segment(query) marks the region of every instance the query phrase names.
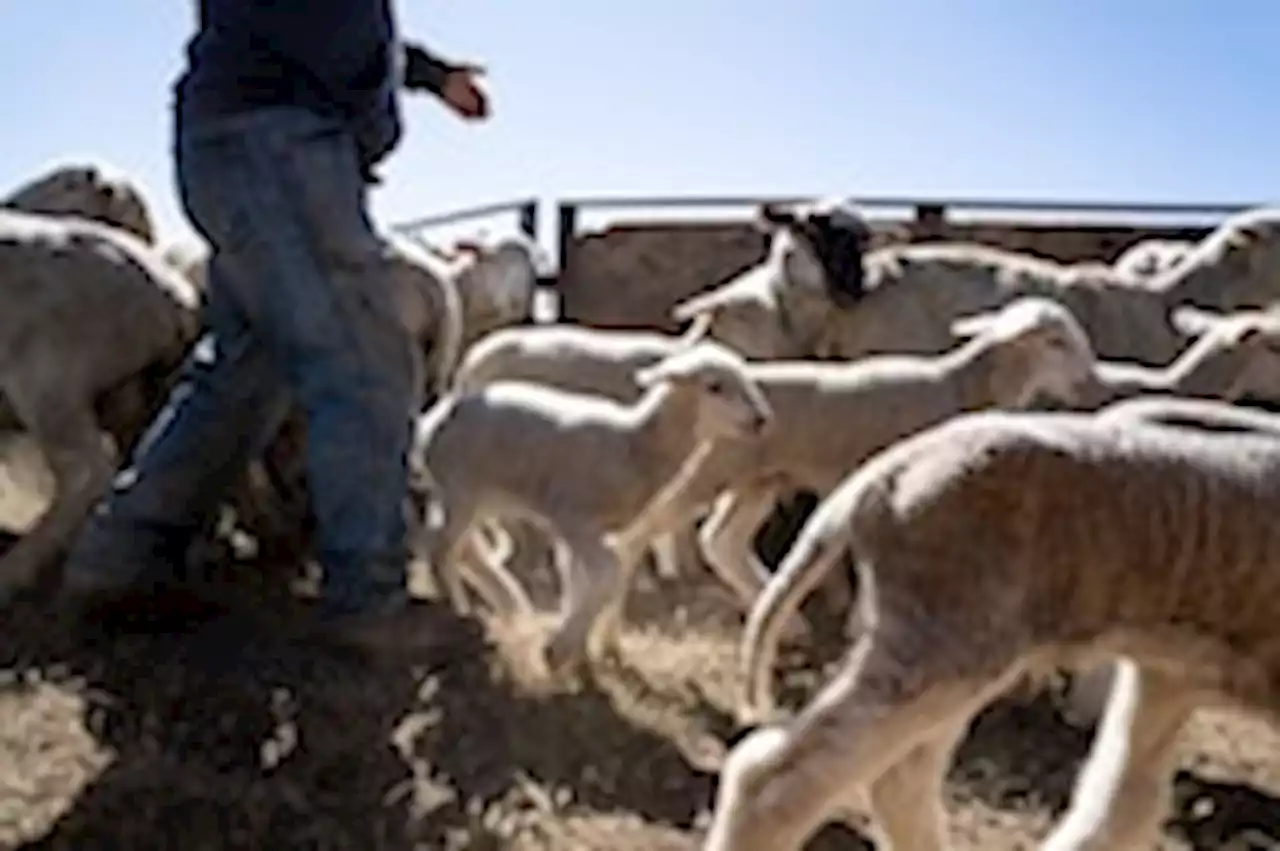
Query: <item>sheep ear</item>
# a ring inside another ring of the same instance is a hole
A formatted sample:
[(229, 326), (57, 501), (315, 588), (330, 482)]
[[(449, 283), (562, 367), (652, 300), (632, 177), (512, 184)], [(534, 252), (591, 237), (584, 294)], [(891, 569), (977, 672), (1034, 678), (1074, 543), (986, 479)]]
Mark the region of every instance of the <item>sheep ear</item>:
[(783, 205), (771, 202), (761, 203), (757, 209), (755, 217), (755, 223), (758, 228), (766, 232), (771, 232), (779, 228), (795, 224), (797, 220), (794, 212), (788, 209)]
[(1249, 344), (1264, 335), (1264, 329), (1256, 324), (1250, 324), (1240, 331), (1236, 341), (1237, 344)]
[(953, 337), (962, 340), (971, 339), (989, 331), (995, 324), (997, 317), (996, 313), (986, 312), (959, 317), (950, 323), (950, 332)]
[(719, 290), (710, 290), (690, 297), (674, 305), (670, 310), (670, 316), (677, 322), (681, 323), (697, 319), (703, 316), (713, 317), (720, 304)]
[(708, 335), (713, 317), (713, 312), (704, 312), (694, 315), (691, 325), (679, 336), (678, 345), (683, 348), (688, 348), (704, 340)]
[(1189, 337), (1199, 337), (1216, 327), (1223, 319), (1222, 314), (1189, 305), (1184, 305), (1174, 309), (1170, 316), (1171, 325), (1180, 333)]

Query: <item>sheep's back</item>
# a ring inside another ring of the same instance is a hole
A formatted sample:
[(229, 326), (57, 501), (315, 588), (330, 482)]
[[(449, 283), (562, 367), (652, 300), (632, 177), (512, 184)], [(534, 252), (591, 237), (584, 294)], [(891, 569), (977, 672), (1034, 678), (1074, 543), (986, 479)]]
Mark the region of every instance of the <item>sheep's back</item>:
[(1224, 436), (1150, 425), (1102, 423), (1074, 414), (975, 414), (953, 420), (885, 453), (891, 521), (878, 531), (883, 556), (891, 562), (880, 581), (902, 587), (947, 587), (955, 605), (992, 608), (994, 600), (1016, 600), (1019, 618), (1044, 641), (1091, 639), (1102, 633), (1164, 634), (1180, 631), (1256, 653), (1268, 653), (1280, 610), (1280, 533), (1280, 442), (1264, 437)]
[(420, 422), (419, 438), (425, 448), (424, 465), (445, 490), (467, 489), (482, 502), (518, 506), (555, 505), (561, 512), (628, 522), (642, 506), (645, 494), (633, 495), (640, 472), (630, 457), (635, 447), (628, 410), (611, 400), (520, 382), (497, 382), (475, 392), (444, 400)]
[(6, 309), (0, 312), (0, 358), (9, 365), (48, 361), (61, 382), (84, 382), (88, 391), (102, 390), (153, 364), (157, 356), (178, 353), (193, 340), (197, 325), (194, 309), (199, 300), (192, 286), (177, 271), (164, 264), (158, 253), (120, 234), (110, 234), (92, 223), (3, 212), (0, 216), (0, 286)]

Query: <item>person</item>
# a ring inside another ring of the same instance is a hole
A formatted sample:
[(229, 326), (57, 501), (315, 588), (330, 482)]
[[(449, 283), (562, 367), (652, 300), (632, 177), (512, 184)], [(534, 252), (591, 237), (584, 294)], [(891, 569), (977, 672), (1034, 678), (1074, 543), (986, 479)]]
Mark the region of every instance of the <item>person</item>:
[(376, 168), (398, 145), (402, 132), (398, 89), (428, 90), (463, 119), (482, 120), (490, 112), (477, 65), (446, 62), (422, 47), (397, 41), (389, 0), (200, 0), (198, 30), (187, 46), (187, 66), (174, 85), (175, 178), (183, 210), (210, 247), (204, 338), (195, 345), (170, 396), (72, 546), (62, 574), (61, 594), (83, 602), (108, 598), (170, 578), (252, 457), (262, 453), (296, 403), (307, 421), (305, 466), (317, 524), (316, 556), (326, 576), (316, 616), (324, 634), (372, 650), (430, 642), (406, 589), (408, 452), (421, 389), (419, 353), (394, 311), (383, 245), (371, 225), (366, 196)]

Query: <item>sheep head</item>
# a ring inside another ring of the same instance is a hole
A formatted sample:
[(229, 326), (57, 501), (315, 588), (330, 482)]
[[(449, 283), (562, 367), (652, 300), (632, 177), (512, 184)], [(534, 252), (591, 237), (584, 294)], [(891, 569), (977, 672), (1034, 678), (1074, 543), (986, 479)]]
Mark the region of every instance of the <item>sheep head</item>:
[(523, 323), (532, 317), (537, 284), (549, 264), (540, 246), (526, 238), (510, 236), (490, 242), (477, 239), (459, 239), (453, 245), (453, 271), (460, 296), (467, 305), (468, 337), (474, 338), (499, 327)]
[(1190, 349), (1179, 358), (1180, 363), (1193, 363), (1198, 371), (1214, 370), (1227, 383), (1220, 395), (1227, 402), (1247, 401), (1272, 407), (1280, 403), (1280, 311), (1274, 308), (1220, 313), (1185, 305), (1175, 310), (1170, 319), (1175, 328), (1187, 336), (1196, 338)]
[(1095, 378), (1096, 353), (1086, 332), (1071, 311), (1059, 302), (1044, 297), (1023, 297), (1012, 301), (993, 311), (961, 317), (951, 324), (951, 333), (959, 340), (969, 341), (972, 347), (989, 353), (993, 361), (992, 394), (1006, 407), (1023, 407), (1042, 394), (1057, 402), (1070, 405), (1080, 402)]
[(789, 206), (770, 203), (762, 204), (757, 213), (757, 223), (770, 237), (769, 258), (778, 264), (784, 279), (790, 286), (825, 293), (837, 306), (851, 306), (862, 297), (864, 290), (863, 258), (872, 239), (872, 231), (860, 211), (845, 202), (829, 199)]
[(1184, 254), (1177, 264), (1156, 275), (1150, 282), (1151, 287), (1169, 294), (1172, 302), (1231, 309), (1261, 306), (1271, 301), (1280, 289), (1280, 208), (1262, 207), (1243, 211), (1227, 218), (1211, 233)]
[(697, 431), (700, 440), (753, 437), (763, 434), (772, 424), (774, 416), (771, 406), (758, 385), (749, 376), (746, 363), (741, 357), (726, 347), (710, 341), (702, 341), (680, 349), (653, 365), (637, 370), (635, 377), (638, 385), (647, 390), (663, 387), (677, 393), (688, 394), (698, 403)]

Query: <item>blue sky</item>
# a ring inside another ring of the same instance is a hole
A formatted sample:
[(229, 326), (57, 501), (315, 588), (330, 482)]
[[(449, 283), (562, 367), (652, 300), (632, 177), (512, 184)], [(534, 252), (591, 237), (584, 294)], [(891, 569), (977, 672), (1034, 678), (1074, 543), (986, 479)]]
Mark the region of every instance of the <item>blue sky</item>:
[[(1262, 0), (836, 0), (646, 0), (642, 3), (485, 0), (398, 0), (402, 28), (446, 54), (487, 63), (496, 116), (485, 126), (463, 126), (425, 96), (407, 102), (408, 134), (373, 201), (379, 220), (389, 224), (429, 212), (523, 195), (630, 194), (749, 194), (948, 195), (1139, 201), (1273, 201), (1280, 181), (1276, 82), (1280, 77), (1280, 5)], [(53, 161), (91, 155), (140, 175), (169, 237), (186, 227), (172, 195), (168, 88), (180, 69), (193, 15), (184, 0), (59, 0), (5, 4), (0, 89), (0, 192)]]

